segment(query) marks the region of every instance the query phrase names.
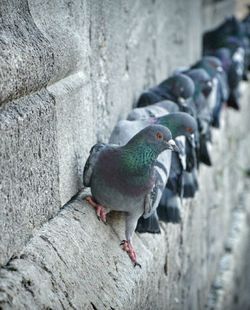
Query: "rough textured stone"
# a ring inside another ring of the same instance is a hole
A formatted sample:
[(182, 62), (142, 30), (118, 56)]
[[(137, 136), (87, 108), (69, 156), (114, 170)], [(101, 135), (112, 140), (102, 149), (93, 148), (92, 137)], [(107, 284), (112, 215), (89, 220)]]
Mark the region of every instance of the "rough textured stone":
[(17, 254), (21, 249), (24, 243), (31, 237), (33, 229), (40, 227), (41, 223), (52, 217), (56, 213), (55, 205), (59, 210), (58, 173), (57, 144), (56, 141), (56, 113), (54, 103), (46, 90), (43, 90), (38, 93), (11, 103), (0, 110), (0, 179), (0, 264), (4, 263), (13, 255)]
[[(231, 129), (228, 133), (229, 143), (229, 148), (227, 149), (230, 154), (229, 161), (230, 173), (228, 177), (229, 189), (227, 190), (238, 194), (231, 198), (232, 200), (230, 203), (233, 207), (230, 218), (227, 220), (230, 224), (228, 231), (228, 236), (225, 240), (224, 248), (216, 271), (216, 276), (211, 287), (207, 304), (208, 309), (248, 309), (250, 306), (249, 287), (250, 283), (250, 274), (249, 257), (250, 245), (249, 240), (250, 234), (249, 221), (250, 217), (249, 174), (250, 161), (249, 138), (250, 140), (249, 132), (250, 128), (249, 119), (249, 104), (250, 92), (245, 85), (242, 89), (242, 111), (238, 114), (230, 113), (228, 117)], [(237, 132), (237, 139), (234, 133)], [(232, 151), (235, 149), (236, 154)]]
[[(8, 108), (9, 104), (25, 106), (24, 118), (30, 119), (30, 128), (33, 138), (44, 150), (47, 146), (47, 141), (40, 133), (32, 129), (32, 125), (39, 121), (32, 113), (32, 105), (37, 106), (48, 99), (43, 98), (43, 87), (47, 88), (50, 98), (51, 105), (43, 117), (50, 117), (53, 110), (54, 116), (49, 127), (44, 124), (44, 135), (49, 134), (53, 140), (54, 153), (48, 156), (55, 166), (60, 168), (55, 172), (44, 160), (42, 168), (36, 153), (37, 163), (32, 162), (44, 171), (43, 179), (49, 186), (53, 184), (51, 191), (56, 198), (49, 203), (49, 212), (45, 208), (39, 191), (34, 191), (28, 183), (22, 182), (23, 195), (18, 197), (11, 189), (11, 180), (9, 176), (15, 173), (12, 169), (6, 170), (5, 162), (1, 162), (1, 171), (5, 170), (2, 180), (3, 193), (8, 193), (10, 197), (5, 201), (3, 210), (12, 209), (14, 215), (9, 221), (4, 210), (0, 222), (9, 227), (8, 242), (1, 243), (0, 264), (4, 263), (22, 247), (35, 228), (39, 226), (58, 211), (80, 188), (82, 169), (90, 147), (97, 140), (107, 141), (110, 133), (117, 120), (124, 117), (138, 97), (142, 90), (162, 80), (177, 66), (188, 65), (200, 56), (201, 14), (201, 0), (193, 0), (188, 3), (181, 1), (162, 0), (152, 1), (112, 1), (106, 2), (81, 0), (73, 1), (42, 1), (38, 0), (8, 1), (3, 0), (0, 5), (0, 79), (0, 93), (1, 113), (7, 118), (12, 117)], [(11, 143), (8, 136), (14, 136), (16, 130), (13, 126), (8, 135), (2, 130), (0, 134), (10, 145), (1, 151), (3, 158), (16, 152), (14, 139)], [(23, 214), (22, 230), (15, 214), (21, 213), (17, 203), (17, 197), (26, 210)], [(29, 181), (33, 184), (40, 184), (41, 180), (39, 174), (33, 174)], [(29, 163), (24, 156), (22, 169), (29, 171)], [(38, 210), (40, 215), (33, 220), (33, 209)], [(197, 19), (191, 18), (194, 10), (197, 10)], [(51, 125), (56, 130), (50, 134)], [(20, 99), (10, 103), (15, 97)], [(15, 238), (15, 234), (20, 234), (20, 238)]]
[(226, 17), (231, 16), (235, 13), (236, 13), (236, 3), (240, 1), (230, 1), (210, 0), (204, 0), (203, 4), (202, 15), (202, 23), (203, 31), (206, 31), (219, 25)]
[[(117, 214), (110, 215), (107, 227), (98, 222), (92, 210), (83, 202), (72, 202), (55, 216), (59, 209), (76, 193), (80, 186), (82, 169), (90, 146), (97, 140), (106, 141), (117, 120), (124, 117), (143, 89), (152, 86), (166, 77), (175, 67), (188, 65), (200, 57), (201, 31), (212, 27), (233, 11), (233, 1), (206, 1), (197, 0), (187, 1), (176, 0), (134, 1), (52, 1), (28, 0), (20, 2), (3, 0), (0, 5), (0, 60), (0, 143), (0, 205), (0, 265), (5, 263), (0, 272), (0, 308), (7, 309), (139, 309), (202, 309), (205, 304), (210, 305), (208, 299), (209, 291), (218, 310), (235, 305), (240, 309), (249, 305), (249, 296), (243, 288), (249, 283), (250, 271), (243, 257), (248, 255), (246, 242), (249, 232), (246, 224), (247, 208), (242, 208), (242, 202), (238, 213), (234, 209), (239, 206), (239, 198), (244, 190), (244, 169), (249, 166), (249, 129), (247, 97), (241, 98), (244, 104), (242, 113), (224, 112), (224, 122), (222, 131), (214, 131), (213, 169), (202, 167), (199, 174), (201, 189), (194, 201), (185, 201), (183, 208), (183, 222), (179, 225), (162, 225), (162, 235), (136, 235), (134, 239), (143, 268), (134, 270), (128, 258), (119, 247), (124, 228), (123, 217)], [(228, 253), (229, 245), (231, 249), (228, 266), (229, 276), (222, 287), (215, 292), (216, 274), (221, 274), (220, 263)], [(235, 229), (234, 215), (239, 214), (240, 229)], [(54, 218), (40, 228), (50, 217)], [(245, 89), (244, 94), (248, 97), (249, 90)], [(235, 238), (229, 238), (233, 230)]]
[[(201, 190), (193, 201), (185, 201), (183, 208), (183, 220), (181, 225), (162, 225), (162, 235), (135, 234), (134, 244), (138, 252), (138, 259), (142, 264), (142, 269), (134, 268), (126, 254), (120, 249), (119, 244), (124, 235), (124, 221), (122, 215), (114, 213), (109, 216), (108, 225), (104, 225), (97, 220), (93, 209), (81, 201), (71, 202), (53, 219), (42, 227), (18, 256), (1, 269), (0, 278), (0, 304), (3, 309), (41, 309), (45, 308), (60, 309), (107, 309), (111, 308), (116, 309), (203, 309), (206, 303), (212, 310), (213, 306), (207, 301), (211, 286), (217, 287), (216, 296), (220, 307), (216, 309), (231, 309), (233, 296), (237, 296), (238, 304), (249, 305), (249, 299), (235, 288), (243, 286), (249, 277), (249, 267), (245, 271), (246, 277), (242, 277), (245, 266), (244, 257), (250, 231), (246, 221), (249, 204), (244, 210), (238, 202), (244, 191), (244, 170), (249, 164), (248, 147), (250, 137), (242, 134), (250, 129), (247, 117), (249, 111), (248, 98), (249, 89), (244, 89), (245, 94), (242, 114), (227, 110), (223, 114), (223, 128), (219, 131), (214, 131), (213, 168), (202, 167), (199, 175)], [(216, 279), (221, 266), (228, 271), (223, 287)]]

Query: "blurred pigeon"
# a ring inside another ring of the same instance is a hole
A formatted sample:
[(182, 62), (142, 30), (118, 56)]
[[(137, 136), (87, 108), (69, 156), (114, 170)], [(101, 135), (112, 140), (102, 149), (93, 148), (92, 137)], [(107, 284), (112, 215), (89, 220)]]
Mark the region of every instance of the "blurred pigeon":
[(231, 52), (229, 48), (221, 48), (214, 51), (214, 55), (220, 59), (224, 70), (227, 76), (227, 81), (229, 89), (229, 94), (226, 88), (225, 83), (225, 78), (221, 80), (219, 79), (222, 89), (223, 93), (222, 94), (223, 98), (226, 98), (227, 105), (239, 111), (239, 101), (238, 99), (240, 95), (239, 88), (239, 84), (242, 79), (243, 81), (244, 69), (244, 57), (245, 53), (243, 47), (238, 47), (240, 48), (235, 49), (233, 53)]
[(224, 105), (228, 100), (229, 96), (229, 92), (228, 81), (227, 75), (232, 62), (231, 57), (231, 55), (229, 49), (225, 48), (221, 48), (214, 51), (213, 56), (217, 57), (221, 62), (221, 65), (223, 69), (223, 71), (217, 73), (214, 79), (213, 80), (213, 93), (210, 97), (210, 105), (212, 109), (212, 123), (211, 123), (213, 127), (218, 128), (220, 127), (220, 117), (222, 109)]
[(218, 128), (220, 125), (220, 115), (222, 108), (224, 104), (228, 99), (229, 93), (227, 77), (226, 72), (226, 68), (231, 64), (228, 64), (229, 59), (227, 53), (221, 49), (219, 52), (219, 50), (215, 51), (214, 55), (210, 56), (205, 56), (192, 67), (197, 68), (201, 68), (205, 70), (209, 75), (212, 79), (212, 90), (208, 98), (208, 105), (212, 113), (212, 118), (211, 123), (213, 126)]
[(206, 54), (208, 50), (209, 51), (216, 50), (216, 49), (229, 46), (230, 42), (229, 38), (234, 37), (238, 39), (239, 40), (243, 40), (244, 34), (244, 29), (241, 23), (233, 16), (226, 18), (224, 22), (214, 29), (204, 33), (203, 38), (203, 54)]
[(239, 86), (240, 82), (243, 78), (244, 68), (244, 51), (242, 48), (238, 48), (235, 52), (232, 57), (232, 63), (228, 71), (228, 83), (230, 91), (229, 97), (227, 103), (228, 106), (234, 108), (232, 109), (239, 110), (240, 108), (239, 99), (240, 95)]
[(162, 195), (162, 197), (159, 205), (157, 209), (157, 218), (158, 216), (161, 221), (168, 223), (174, 223), (172, 224), (180, 223), (181, 219), (181, 200), (179, 196), (167, 187), (166, 187)]
[(212, 83), (211, 78), (205, 70), (200, 68), (201, 69), (192, 69), (186, 72), (185, 72), (189, 77), (193, 79), (195, 86), (195, 91), (193, 96), (193, 100), (195, 105), (196, 114), (199, 130), (199, 148), (197, 149), (198, 153), (198, 160), (209, 166), (211, 165), (211, 159), (208, 150), (208, 143), (211, 142), (211, 132), (210, 128), (211, 118), (211, 112), (207, 102), (207, 98), (210, 93), (212, 89)]
[(156, 103), (163, 100), (170, 100), (175, 102), (181, 105), (185, 103), (185, 101), (193, 95), (194, 87), (192, 80), (186, 76), (182, 74), (177, 74), (172, 76), (165, 80), (157, 86), (154, 87), (143, 93), (140, 97), (137, 103), (137, 107), (142, 107)]
[(135, 108), (128, 114), (127, 119), (128, 120), (132, 120), (147, 119), (151, 117), (158, 117), (166, 114), (167, 113), (179, 112), (179, 108), (178, 108), (177, 104), (172, 101), (168, 100), (164, 100), (154, 104), (139, 108)]
[(183, 174), (183, 198), (193, 198), (198, 190), (199, 189), (198, 180), (197, 176), (196, 169), (194, 169), (190, 172), (184, 171)]
[(249, 60), (250, 52), (250, 43), (249, 39), (246, 34), (246, 28), (244, 23), (240, 23), (235, 17), (230, 17), (223, 23), (215, 29), (205, 34), (203, 38), (203, 46), (204, 54), (214, 54), (217, 49), (226, 48), (229, 50), (232, 61), (232, 63), (228, 71), (228, 80), (230, 91), (229, 97), (227, 101), (227, 105), (239, 111), (239, 100), (238, 102), (239, 94), (239, 82), (243, 79), (247, 80), (247, 67), (249, 66), (250, 58)]
[(107, 144), (97, 144), (91, 149), (89, 157), (84, 168), (83, 178), (84, 186), (91, 188), (92, 196), (85, 198), (96, 210), (98, 217), (105, 222), (107, 213), (112, 210), (126, 212), (126, 228), (125, 232), (126, 240), (122, 241), (123, 250), (127, 252), (134, 265), (139, 265), (136, 258), (136, 254), (131, 241), (138, 220), (140, 216), (149, 217), (157, 206), (155, 205), (158, 191), (162, 189), (162, 185), (159, 177), (154, 165), (159, 154), (167, 149), (174, 150), (175, 145), (171, 133), (167, 128), (160, 125), (150, 125), (145, 128), (135, 135), (126, 145), (122, 146)]

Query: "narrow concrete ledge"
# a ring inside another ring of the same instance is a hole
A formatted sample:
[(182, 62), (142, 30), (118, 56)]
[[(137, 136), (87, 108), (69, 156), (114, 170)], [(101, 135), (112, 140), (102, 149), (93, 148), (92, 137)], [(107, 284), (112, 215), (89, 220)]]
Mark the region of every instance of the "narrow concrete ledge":
[[(241, 208), (237, 208), (233, 213), (231, 227), (228, 238), (225, 244), (225, 251), (223, 256), (221, 257), (217, 271), (217, 274), (213, 282), (208, 299), (207, 309), (219, 310), (228, 309), (249, 309), (249, 297), (247, 292), (250, 284), (249, 267), (249, 256), (250, 252), (249, 237), (250, 235), (249, 220), (250, 213), (248, 209), (250, 202), (250, 195), (245, 193), (241, 200)], [(248, 185), (248, 191), (249, 189), (249, 183)]]
[(133, 267), (128, 257), (118, 245), (122, 239), (123, 223), (122, 216), (112, 217), (112, 221), (108, 220), (108, 226), (98, 221), (94, 211), (86, 203), (75, 201), (64, 208), (58, 216), (45, 225), (34, 237), (18, 258), (12, 260), (0, 273), (0, 306), (5, 309), (136, 309), (140, 306), (146, 309), (153, 309), (158, 303), (163, 304), (166, 298), (159, 287), (167, 278), (164, 271), (166, 253), (165, 238), (165, 233), (153, 236), (135, 236), (134, 243), (139, 255), (138, 259), (142, 265), (142, 269)]

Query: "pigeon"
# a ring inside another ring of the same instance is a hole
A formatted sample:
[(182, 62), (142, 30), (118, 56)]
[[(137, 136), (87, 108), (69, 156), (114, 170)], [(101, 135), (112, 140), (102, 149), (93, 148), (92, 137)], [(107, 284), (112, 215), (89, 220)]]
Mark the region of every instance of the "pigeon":
[(223, 23), (215, 29), (205, 34), (203, 38), (203, 48), (204, 54), (214, 54), (217, 49), (226, 48), (229, 50), (232, 61), (232, 63), (228, 71), (228, 81), (230, 92), (229, 97), (227, 101), (227, 105), (232, 108), (238, 110), (240, 109), (238, 98), (239, 98), (239, 82), (244, 79), (247, 80), (247, 67), (249, 66), (250, 44), (246, 32), (247, 29), (244, 23), (240, 23), (235, 17), (230, 17)]
[[(182, 112), (177, 113), (173, 113), (167, 114), (161, 117), (152, 117), (148, 119), (144, 119), (144, 118), (132, 121), (128, 120), (123, 120), (119, 121), (112, 132), (109, 143), (113, 143), (123, 145), (135, 134), (140, 130), (146, 126), (150, 124), (159, 124), (165, 126), (170, 129), (173, 139), (180, 135), (191, 135), (196, 129), (197, 125), (195, 120), (191, 116), (187, 114)], [(161, 177), (161, 181), (164, 185), (163, 190), (166, 185), (170, 170), (171, 161), (171, 152), (166, 151), (160, 154), (156, 162), (156, 168), (158, 172)], [(160, 232), (160, 228), (157, 215), (155, 212), (149, 219), (140, 218), (136, 230), (141, 233), (143, 232), (158, 233)], [(144, 112), (138, 113), (146, 108), (136, 108), (137, 113), (130, 113), (131, 115), (144, 116)], [(158, 191), (158, 201), (160, 201), (163, 189), (162, 192)], [(167, 105), (172, 106), (168, 101)], [(176, 154), (174, 153), (172, 155)]]
[(93, 206), (96, 210), (97, 215), (102, 221), (106, 222), (106, 214), (112, 210), (126, 212), (126, 224), (125, 233), (126, 239), (121, 242), (123, 250), (127, 252), (134, 266), (139, 265), (137, 261), (136, 254), (132, 244), (132, 237), (136, 227), (137, 222), (140, 216), (149, 217), (156, 207), (155, 204), (158, 191), (162, 185), (159, 177), (154, 165), (159, 154), (166, 150), (176, 150), (176, 146), (169, 129), (161, 125), (150, 125), (140, 131), (129, 140), (125, 145), (121, 146), (110, 144), (105, 144), (99, 143), (93, 146), (84, 168), (83, 177), (83, 182), (85, 187), (90, 187), (92, 196), (85, 197), (89, 204)]
[(228, 71), (228, 82), (230, 93), (229, 92), (229, 97), (227, 101), (227, 105), (232, 108), (236, 110), (240, 109), (239, 99), (240, 95), (239, 86), (240, 82), (243, 78), (244, 70), (244, 51), (242, 48), (238, 48), (235, 52), (232, 57), (232, 63)]
[(137, 104), (138, 107), (144, 107), (148, 105), (151, 105), (160, 101), (164, 100), (164, 99), (173, 101), (179, 104), (179, 105), (183, 105), (188, 98), (192, 97), (194, 89), (194, 86), (192, 80), (186, 76), (182, 74), (176, 74), (163, 81), (163, 82), (156, 86), (143, 93), (139, 98)]
[(176, 224), (181, 222), (181, 200), (179, 196), (167, 187), (164, 190), (160, 203), (157, 209), (157, 218), (161, 221), (168, 223)]
[(231, 16), (233, 17), (228, 17), (223, 23), (216, 28), (205, 33), (204, 32), (203, 39), (203, 54), (205, 54), (209, 51), (210, 51), (223, 47), (227, 47), (231, 44), (229, 38), (232, 37), (237, 38), (237, 39), (242, 41), (244, 36), (244, 28), (240, 22), (235, 18), (237, 17)]
[(211, 132), (210, 128), (211, 118), (211, 112), (207, 103), (207, 98), (210, 93), (212, 89), (212, 82), (210, 77), (207, 72), (203, 69), (192, 69), (184, 73), (193, 79), (195, 86), (195, 90), (193, 98), (199, 130), (199, 148), (197, 149), (198, 155), (198, 160), (211, 167), (211, 159), (208, 151), (208, 147), (207, 143), (211, 142)]
[(193, 169), (191, 172), (183, 171), (183, 198), (193, 198), (198, 190), (199, 189), (198, 180), (197, 176), (196, 169)]
[[(242, 79), (243, 81), (245, 58), (245, 53), (243, 47), (236, 47), (233, 52), (228, 48), (224, 47), (214, 51), (213, 54), (221, 60), (222, 66), (227, 77), (225, 83), (225, 77), (223, 77), (223, 74), (218, 75), (217, 77), (220, 83), (220, 86), (223, 87), (222, 91), (223, 91), (222, 95), (224, 100), (225, 98), (228, 106), (234, 109), (239, 110), (239, 103), (238, 99), (240, 94), (239, 91), (239, 84)], [(228, 89), (225, 89), (226, 81), (228, 85)]]
[[(157, 211), (159, 218), (159, 220), (168, 223), (178, 223), (180, 218), (181, 200), (183, 193), (183, 172), (185, 169), (185, 165), (179, 156), (175, 156), (178, 154), (172, 154), (171, 164), (170, 171), (167, 183), (162, 195)], [(177, 145), (180, 150), (185, 147), (182, 142), (183, 141), (175, 140)]]
[(165, 113), (179, 112), (179, 108), (178, 108), (177, 104), (172, 101), (168, 100), (164, 100), (154, 104), (139, 108), (135, 108), (128, 114), (127, 119), (128, 120), (132, 120), (147, 119), (151, 117), (157, 117), (167, 114)]
[[(197, 164), (195, 149), (195, 141), (190, 135), (186, 136), (185, 147), (186, 154), (185, 155), (186, 163), (183, 165), (183, 156), (181, 156), (180, 151), (178, 154), (174, 153), (172, 155), (172, 159), (170, 170), (169, 184), (167, 184), (171, 189), (166, 187), (163, 193), (157, 212), (147, 219), (141, 217), (138, 222), (136, 231), (141, 232), (159, 233), (161, 228), (157, 225), (158, 221), (157, 213), (160, 213), (160, 220), (169, 223), (178, 223), (180, 220), (181, 201), (179, 196), (182, 196), (182, 192), (187, 193), (187, 196), (190, 191), (187, 192), (185, 183), (186, 179), (185, 173), (191, 172), (192, 176), (188, 178), (188, 188), (190, 188), (190, 178), (194, 180), (193, 191), (197, 191), (198, 185), (197, 174), (192, 170), (196, 170)], [(144, 119), (144, 109), (151, 109), (152, 112), (154, 107), (158, 105), (165, 108), (170, 112), (175, 112), (179, 110), (179, 108), (176, 103), (167, 100), (142, 108), (133, 109), (133, 111), (128, 115), (128, 119)], [(186, 106), (186, 111), (189, 111), (190, 106)], [(180, 150), (182, 148), (178, 145)], [(190, 105), (189, 101), (187, 105)], [(189, 197), (193, 197), (193, 193), (192, 195)], [(195, 174), (196, 178), (193, 177)], [(198, 144), (197, 140), (196, 144)]]
[(220, 60), (223, 71), (219, 72), (217, 72), (213, 80), (213, 94), (210, 95), (210, 106), (212, 110), (212, 120), (211, 125), (216, 128), (220, 128), (220, 117), (222, 109), (224, 105), (227, 101), (229, 97), (229, 93), (228, 80), (227, 75), (232, 62), (230, 52), (228, 48), (221, 48), (216, 50), (215, 50), (212, 55)]
[(181, 135), (192, 134), (197, 127), (196, 122), (193, 117), (188, 114), (183, 112), (179, 112), (167, 114), (165, 111), (165, 115), (160, 117), (153, 117), (146, 119), (140, 119), (132, 121), (128, 120), (123, 120), (119, 121), (113, 130), (110, 138), (108, 142), (114, 144), (123, 145), (135, 134), (140, 130), (151, 124), (156, 124), (164, 126), (168, 128), (171, 132), (174, 138)]
[[(207, 100), (209, 108), (212, 112), (212, 117), (211, 124), (215, 127), (220, 128), (220, 115), (222, 108), (224, 104), (227, 100), (229, 95), (228, 83), (225, 68), (228, 64), (227, 62), (228, 60), (227, 55), (224, 55), (224, 64), (222, 61), (221, 56), (220, 58), (216, 51), (214, 55), (205, 56), (198, 62), (192, 68), (202, 68), (208, 73), (212, 80), (212, 90)], [(219, 51), (217, 50), (219, 54)]]

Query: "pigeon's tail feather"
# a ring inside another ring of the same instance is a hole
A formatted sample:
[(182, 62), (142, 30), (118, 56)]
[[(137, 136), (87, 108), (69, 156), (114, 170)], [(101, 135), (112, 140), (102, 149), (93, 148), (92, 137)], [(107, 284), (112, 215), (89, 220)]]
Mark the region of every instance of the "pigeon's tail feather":
[(199, 187), (198, 182), (198, 180), (194, 169), (191, 173), (184, 172), (184, 189), (183, 198), (192, 198), (196, 195), (195, 194)]
[(200, 162), (201, 162), (208, 166), (212, 166), (212, 163), (211, 156), (208, 149), (208, 145), (206, 137), (202, 135), (200, 138), (200, 143), (199, 158)]
[(147, 233), (158, 234), (161, 232), (157, 214), (155, 213), (153, 213), (150, 217), (146, 218), (140, 217), (137, 224), (136, 231), (140, 233)]
[(213, 118), (212, 123), (211, 122), (212, 127), (216, 128), (220, 128), (220, 119), (219, 115), (215, 115)]
[(81, 201), (85, 199), (86, 197), (91, 196), (91, 193), (90, 188), (82, 187), (84, 188), (82, 188), (73, 196), (72, 197), (67, 203), (68, 204), (74, 201)]
[(194, 184), (188, 183), (189, 184), (184, 184), (184, 191), (183, 198), (194, 198), (196, 192), (196, 188), (195, 188)]
[(162, 198), (158, 207), (157, 210), (158, 215), (160, 220), (167, 223), (180, 223), (181, 221), (181, 205), (180, 198), (167, 188), (166, 188), (163, 193)]
[(227, 101), (227, 106), (232, 108), (236, 110), (240, 110), (240, 106), (238, 101), (235, 95), (231, 93)]

